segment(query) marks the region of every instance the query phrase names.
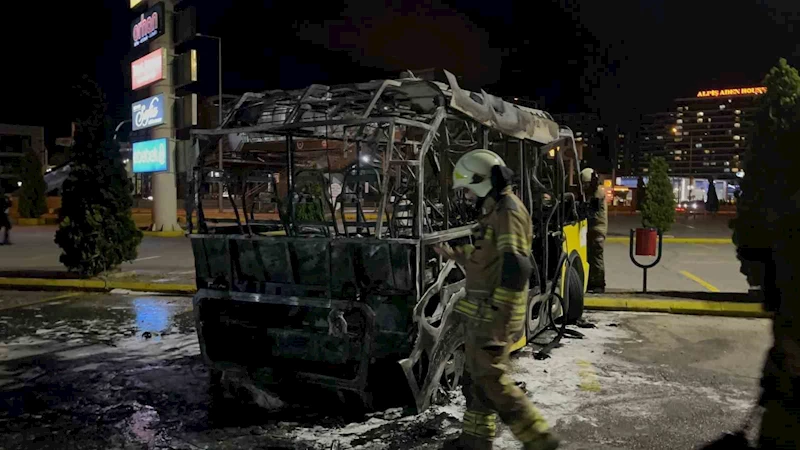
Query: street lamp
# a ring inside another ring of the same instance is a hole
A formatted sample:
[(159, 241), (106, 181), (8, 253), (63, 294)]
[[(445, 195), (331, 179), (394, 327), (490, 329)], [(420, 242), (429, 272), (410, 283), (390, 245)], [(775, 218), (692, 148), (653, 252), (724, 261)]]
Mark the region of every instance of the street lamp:
[[(219, 37), (207, 35), (200, 33), (196, 33), (196, 37), (206, 38), (216, 40), (218, 45), (218, 100), (219, 104), (218, 117), (219, 126), (222, 127), (223, 117), (223, 110), (222, 71), (222, 39)], [(218, 165), (220, 172), (223, 170), (223, 156), (222, 137), (218, 141)], [(221, 180), (218, 183), (219, 194), (218, 203), (219, 212), (223, 212), (223, 184)]]

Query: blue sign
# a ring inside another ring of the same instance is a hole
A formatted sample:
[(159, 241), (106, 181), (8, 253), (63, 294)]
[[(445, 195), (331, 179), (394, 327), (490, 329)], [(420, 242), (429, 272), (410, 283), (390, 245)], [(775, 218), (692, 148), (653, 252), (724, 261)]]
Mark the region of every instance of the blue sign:
[(133, 142), (133, 173), (139, 173), (159, 172), (168, 170), (168, 147), (169, 143), (167, 138), (161, 138), (152, 140), (137, 142)]
[(132, 130), (136, 131), (164, 124), (164, 114), (165, 106), (163, 93), (155, 96), (133, 103), (132, 108)]

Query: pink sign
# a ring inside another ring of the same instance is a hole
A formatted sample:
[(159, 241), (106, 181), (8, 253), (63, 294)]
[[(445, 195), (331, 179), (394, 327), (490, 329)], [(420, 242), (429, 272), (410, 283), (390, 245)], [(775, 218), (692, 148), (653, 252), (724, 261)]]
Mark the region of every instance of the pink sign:
[(142, 57), (136, 60), (131, 63), (131, 67), (132, 89), (135, 90), (161, 80), (164, 79), (164, 55), (165, 49), (161, 48)]

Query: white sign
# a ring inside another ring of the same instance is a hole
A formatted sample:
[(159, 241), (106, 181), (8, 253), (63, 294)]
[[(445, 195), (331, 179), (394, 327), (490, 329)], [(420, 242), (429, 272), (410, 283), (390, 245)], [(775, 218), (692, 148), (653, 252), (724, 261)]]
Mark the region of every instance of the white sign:
[(132, 130), (136, 131), (164, 124), (164, 95), (160, 94), (132, 104)]

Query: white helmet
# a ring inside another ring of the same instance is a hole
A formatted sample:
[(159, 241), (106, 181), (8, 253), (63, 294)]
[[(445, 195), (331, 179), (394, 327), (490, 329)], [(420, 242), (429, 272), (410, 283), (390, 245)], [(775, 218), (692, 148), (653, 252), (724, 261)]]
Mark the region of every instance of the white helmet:
[(467, 188), (474, 192), (478, 197), (486, 197), (492, 188), (491, 177), (491, 168), (497, 165), (505, 167), (506, 165), (502, 159), (494, 152), (484, 149), (478, 149), (469, 152), (461, 157), (457, 162), (453, 174), (453, 189)]
[(590, 183), (594, 174), (594, 170), (590, 168), (584, 168), (580, 173), (580, 178), (582, 183)]

